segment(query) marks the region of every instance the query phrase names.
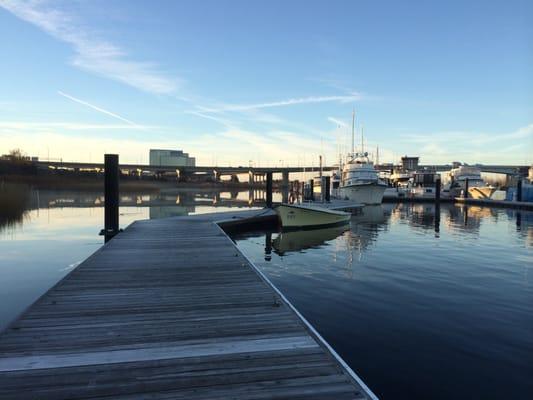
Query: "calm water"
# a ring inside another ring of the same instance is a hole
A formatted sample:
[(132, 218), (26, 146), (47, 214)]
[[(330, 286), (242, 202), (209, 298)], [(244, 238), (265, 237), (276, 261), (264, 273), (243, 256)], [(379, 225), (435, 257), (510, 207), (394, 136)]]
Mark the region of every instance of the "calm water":
[[(349, 230), (338, 228), (285, 234), (258, 232), (234, 237), (240, 248), (258, 265), (381, 398), (464, 398), (533, 398), (533, 313), (533, 213), (474, 207), (441, 206), (440, 218), (436, 217), (433, 205), (386, 205), (365, 209), (362, 215), (353, 217)], [(104, 243), (98, 233), (103, 223), (102, 195), (93, 193), (31, 191), (23, 209), (12, 213), (0, 208), (0, 330), (4, 327), (46, 290)], [(133, 220), (226, 210), (230, 207), (248, 207), (254, 205), (248, 192), (215, 194), (209, 193), (177, 192), (163, 195), (131, 194), (121, 197), (121, 226), (125, 227)]]
[(533, 398), (533, 213), (474, 207), (441, 206), (439, 220), (432, 205), (385, 205), (376, 207), (366, 207), (362, 215), (353, 217), (349, 229), (344, 232), (339, 228), (287, 233), (254, 233), (234, 237), (242, 251), (253, 260), (375, 392), (381, 398), (423, 399), (434, 398), (442, 399), (455, 398), (468, 399)]

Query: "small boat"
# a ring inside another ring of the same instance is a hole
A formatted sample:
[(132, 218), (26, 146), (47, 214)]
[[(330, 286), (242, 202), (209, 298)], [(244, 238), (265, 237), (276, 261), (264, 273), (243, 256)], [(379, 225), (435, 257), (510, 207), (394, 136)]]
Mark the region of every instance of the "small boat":
[(346, 212), (328, 209), (324, 207), (320, 207), (312, 205), (300, 205), (280, 204), (275, 210), (279, 217), (283, 229), (302, 229), (318, 227), (323, 227), (340, 225), (348, 223), (351, 217), (351, 214)]

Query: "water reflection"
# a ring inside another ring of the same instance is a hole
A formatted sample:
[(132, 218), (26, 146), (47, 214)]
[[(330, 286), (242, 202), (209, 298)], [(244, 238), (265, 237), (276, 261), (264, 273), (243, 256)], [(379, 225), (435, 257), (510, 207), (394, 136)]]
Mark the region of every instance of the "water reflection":
[(235, 240), (264, 237), (264, 260), (272, 261), (272, 252), (281, 257), (294, 253), (304, 252), (309, 249), (330, 246), (331, 258), (337, 262), (345, 256), (344, 267), (353, 271), (355, 263), (361, 260), (365, 252), (378, 241), (380, 235), (389, 231), (391, 224), (407, 225), (412, 232), (423, 234), (433, 231), (433, 238), (438, 240), (443, 233), (451, 236), (468, 234), (469, 241), (479, 239), (483, 224), (489, 226), (504, 218), (507, 222), (516, 220), (516, 231), (527, 246), (533, 246), (533, 213), (474, 206), (413, 203), (399, 203), (364, 207), (361, 211), (352, 217), (349, 225), (339, 227), (283, 232), (248, 232), (234, 235)]
[(529, 355), (533, 346), (531, 304), (533, 285), (531, 270), (533, 263), (533, 212), (458, 206), (447, 204), (386, 204), (376, 207), (365, 207), (362, 213), (352, 217), (349, 231), (322, 230), (295, 232), (258, 232), (234, 236), (238, 246), (267, 275), (381, 398), (438, 399), (504, 397), (510, 389), (513, 398), (526, 398), (531, 388)]
[[(119, 199), (121, 208), (149, 208), (148, 218), (154, 219), (175, 216), (179, 216), (212, 211), (215, 207), (218, 211), (238, 207), (264, 207), (266, 197), (264, 190), (256, 189), (249, 191), (198, 189), (166, 189), (156, 193), (144, 193), (140, 192), (122, 193)], [(26, 185), (0, 183), (0, 230), (7, 227), (20, 226), (24, 221), (24, 216), (33, 210), (73, 208), (85, 209), (90, 208), (99, 208), (104, 206), (104, 196), (102, 192), (59, 190), (43, 190), (33, 189)], [(273, 201), (280, 201), (283, 194), (274, 192)]]
[(272, 242), (272, 245), (278, 255), (283, 255), (287, 252), (301, 251), (307, 249), (320, 246), (326, 242), (334, 239), (350, 228), (350, 224), (345, 224), (345, 225), (327, 228), (280, 232)]

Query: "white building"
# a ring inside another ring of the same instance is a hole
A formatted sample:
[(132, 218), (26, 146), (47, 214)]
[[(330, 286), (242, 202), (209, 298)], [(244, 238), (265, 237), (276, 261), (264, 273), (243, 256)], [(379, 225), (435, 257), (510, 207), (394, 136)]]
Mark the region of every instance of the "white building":
[(149, 162), (150, 166), (188, 166), (195, 167), (195, 157), (190, 157), (188, 153), (185, 153), (181, 150), (150, 149)]

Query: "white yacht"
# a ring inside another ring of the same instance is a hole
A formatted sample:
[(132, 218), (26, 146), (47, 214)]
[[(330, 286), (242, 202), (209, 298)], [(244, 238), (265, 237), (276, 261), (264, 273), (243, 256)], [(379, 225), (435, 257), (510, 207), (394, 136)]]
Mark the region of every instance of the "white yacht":
[(379, 179), (378, 172), (374, 167), (373, 163), (369, 160), (368, 153), (364, 151), (363, 131), (361, 127), (361, 152), (355, 152), (355, 109), (352, 114), (352, 151), (342, 169), (342, 175), (339, 189), (341, 197), (359, 204), (370, 205), (381, 204), (387, 184), (383, 181)]
[(481, 170), (477, 167), (461, 165), (456, 168), (451, 169), (448, 173), (446, 177), (448, 181), (444, 188), (445, 193), (449, 192), (450, 197), (457, 197), (464, 193), (466, 189), (466, 183), (468, 179), (468, 193), (470, 197), (477, 199), (489, 199), (496, 190), (496, 188), (485, 183), (481, 176)]
[(357, 203), (368, 205), (382, 203), (383, 195), (387, 186), (384, 182), (379, 179), (378, 173), (374, 168), (373, 164), (368, 157), (368, 153), (354, 153), (344, 166), (340, 186), (341, 197), (346, 198)]

